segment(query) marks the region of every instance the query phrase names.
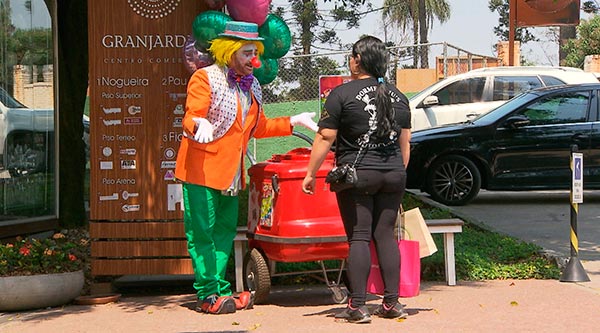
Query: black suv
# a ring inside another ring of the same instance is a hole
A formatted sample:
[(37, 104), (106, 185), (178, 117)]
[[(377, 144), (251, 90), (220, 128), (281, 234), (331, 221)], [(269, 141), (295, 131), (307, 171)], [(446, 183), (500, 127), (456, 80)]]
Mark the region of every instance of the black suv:
[(584, 189), (600, 189), (600, 123), (599, 104), (600, 84), (579, 84), (534, 89), (519, 95), (497, 108), (471, 121), (414, 132), (411, 141), (411, 155), (408, 170), (408, 188), (419, 189), (430, 194), (434, 200), (447, 205), (465, 205), (476, 197), (480, 189), (509, 191), (570, 189), (572, 176), (570, 160), (572, 146), (576, 145), (583, 156), (583, 177)]

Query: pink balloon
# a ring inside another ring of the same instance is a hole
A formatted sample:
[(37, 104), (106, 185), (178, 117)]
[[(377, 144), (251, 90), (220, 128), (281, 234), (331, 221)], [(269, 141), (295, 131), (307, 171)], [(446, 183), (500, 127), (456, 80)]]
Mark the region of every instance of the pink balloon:
[(234, 20), (255, 23), (260, 26), (265, 22), (268, 13), (271, 0), (226, 0), (227, 7), (229, 14)]
[(211, 55), (208, 51), (204, 50), (199, 50), (196, 46), (195, 40), (192, 36), (188, 36), (183, 49), (184, 60), (184, 64), (186, 68), (190, 73), (194, 73), (197, 69), (212, 65), (214, 61)]
[(205, 0), (205, 2), (209, 7), (211, 9), (215, 10), (219, 10), (223, 8), (225, 4), (226, 0)]

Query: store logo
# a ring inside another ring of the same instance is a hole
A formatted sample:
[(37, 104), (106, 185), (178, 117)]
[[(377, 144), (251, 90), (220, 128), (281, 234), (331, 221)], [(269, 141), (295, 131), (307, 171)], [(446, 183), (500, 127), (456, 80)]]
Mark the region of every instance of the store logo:
[(176, 165), (176, 161), (161, 161), (161, 169), (174, 169)]
[(168, 148), (164, 150), (164, 154), (165, 158), (169, 159), (169, 160), (174, 158), (176, 156), (176, 152), (175, 149), (171, 148)]
[(151, 19), (158, 19), (163, 18), (167, 16), (173, 12), (179, 4), (181, 0), (128, 0), (128, 3), (135, 13), (143, 17)]
[(167, 170), (166, 174), (165, 172), (164, 180), (169, 181), (175, 180), (175, 178), (176, 178), (174, 173), (173, 170)]
[(131, 115), (135, 115), (142, 112), (142, 110), (141, 106), (137, 106), (133, 105), (128, 107), (128, 113)]
[(173, 112), (173, 114), (178, 115), (183, 115), (184, 113), (184, 109), (182, 104), (177, 104)]
[(121, 169), (126, 170), (135, 170), (136, 168), (136, 161), (134, 160), (122, 160), (121, 163)]
[(127, 191), (123, 191), (122, 194), (123, 201), (124, 200), (126, 200), (132, 197), (138, 197), (139, 195), (139, 193), (131, 193)]
[(120, 149), (120, 154), (125, 155), (136, 155), (136, 149), (134, 148), (126, 148), (124, 149)]
[(182, 127), (183, 118), (181, 117), (175, 117), (173, 121), (173, 127)]
[(119, 125), (121, 124), (121, 120), (117, 120), (119, 119), (115, 120), (103, 120), (104, 125), (106, 126), (110, 126)]
[(125, 117), (124, 120), (124, 124), (127, 125), (138, 125), (142, 124), (142, 118), (140, 117)]
[(112, 193), (114, 194), (110, 195), (99, 196), (99, 200), (102, 201), (109, 201), (118, 200), (119, 198), (119, 197), (118, 193)]
[(103, 108), (104, 113), (106, 114), (119, 113), (121, 112), (121, 108)]
[(139, 211), (140, 209), (140, 205), (138, 204), (134, 205), (123, 205), (122, 207), (122, 211), (126, 213), (129, 212)]

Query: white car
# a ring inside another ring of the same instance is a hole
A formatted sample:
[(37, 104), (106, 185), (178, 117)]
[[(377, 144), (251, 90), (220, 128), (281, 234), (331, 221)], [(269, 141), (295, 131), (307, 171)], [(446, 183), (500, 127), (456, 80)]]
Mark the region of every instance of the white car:
[[(11, 176), (20, 176), (39, 171), (52, 170), (54, 154), (54, 109), (35, 109), (29, 108), (19, 102), (0, 87), (0, 171), (7, 170)], [(84, 128), (83, 139), (85, 144), (86, 158), (89, 159), (89, 126), (90, 120), (88, 116), (83, 115), (83, 124)]]
[(491, 110), (504, 103), (515, 95), (528, 90), (544, 86), (584, 83), (597, 83), (598, 79), (594, 74), (577, 68), (563, 67), (524, 66), (520, 67), (490, 67), (473, 70), (466, 73), (451, 76), (436, 83), (423, 90), (409, 99), (412, 116), (412, 131), (416, 131), (446, 124), (465, 122)]
[(54, 119), (54, 113), (52, 109), (32, 109), (25, 106), (16, 100), (0, 87), (0, 154), (2, 157), (2, 168), (9, 171), (12, 176), (27, 174), (45, 168), (47, 163), (47, 150), (53, 148)]

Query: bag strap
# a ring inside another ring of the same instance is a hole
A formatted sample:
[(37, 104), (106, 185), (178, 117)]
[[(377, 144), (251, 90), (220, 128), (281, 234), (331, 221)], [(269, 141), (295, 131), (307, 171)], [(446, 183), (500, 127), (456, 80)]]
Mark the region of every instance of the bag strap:
[(397, 229), (397, 240), (401, 240), (402, 239), (401, 236), (402, 235), (401, 230), (404, 230), (406, 233), (408, 237), (408, 241), (412, 239), (412, 237), (410, 233), (407, 229), (403, 227), (405, 215), (404, 217), (405, 210), (403, 208), (402, 203), (399, 208), (400, 222)]
[(367, 139), (364, 143), (359, 146), (359, 150), (354, 161), (351, 166), (354, 168), (356, 164), (357, 164), (360, 157), (361, 153), (364, 149), (366, 152), (368, 142), (370, 141), (371, 135), (374, 131), (374, 130), (370, 128), (366, 134), (367, 135)]
[(400, 219), (400, 223), (397, 229), (397, 240), (401, 240), (401, 229), (403, 228), (403, 224), (404, 216), (403, 217), (404, 210), (402, 205), (401, 203), (399, 209)]

